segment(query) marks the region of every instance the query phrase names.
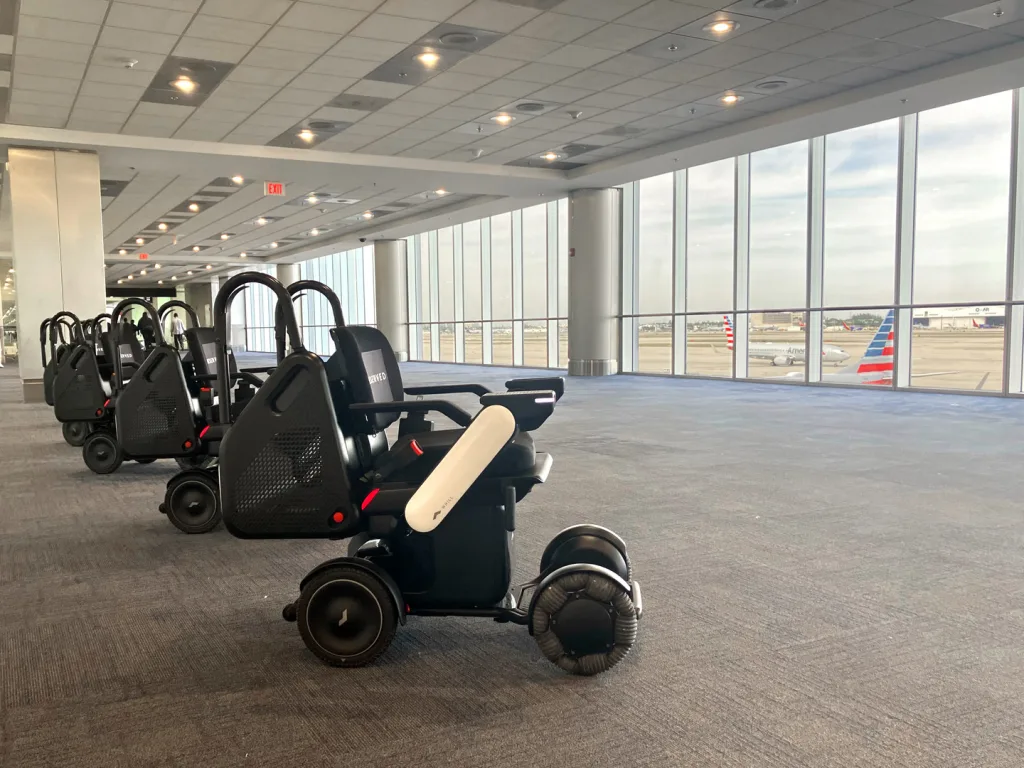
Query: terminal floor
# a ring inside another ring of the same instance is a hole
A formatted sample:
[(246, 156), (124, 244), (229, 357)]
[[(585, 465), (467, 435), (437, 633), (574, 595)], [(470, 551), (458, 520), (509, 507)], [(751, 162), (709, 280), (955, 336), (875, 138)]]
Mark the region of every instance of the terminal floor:
[[(156, 511), (172, 464), (126, 465), (113, 477), (91, 475), (78, 452), (65, 445), (48, 408), (19, 404), (16, 370), (0, 373), (0, 761), (5, 768), (36, 766), (370, 766), (611, 767), (632, 766), (882, 767), (1024, 765), (1024, 472), (1024, 401), (627, 377), (570, 381), (565, 398), (536, 441), (556, 456), (552, 476), (519, 507), (519, 578), (531, 578), (545, 542), (564, 526), (588, 520), (612, 527), (625, 537), (644, 589), (646, 612), (637, 649), (613, 672), (593, 679), (568, 677), (544, 660), (525, 629), (478, 620), (411, 619), (379, 663), (360, 670), (327, 669), (312, 656), (279, 611), (308, 569), (341, 550), (329, 542), (236, 540), (222, 530), (194, 538), (179, 533)], [(410, 381), (477, 381), (500, 386), (509, 370), (411, 364), (406, 369)]]

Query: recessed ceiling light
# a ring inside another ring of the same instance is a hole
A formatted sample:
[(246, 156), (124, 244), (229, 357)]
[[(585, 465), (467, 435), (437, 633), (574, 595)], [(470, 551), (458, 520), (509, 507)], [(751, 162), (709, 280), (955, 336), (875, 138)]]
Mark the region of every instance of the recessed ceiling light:
[(188, 207), (188, 209), (192, 212), (197, 212), (201, 209), (197, 203), (193, 202)]
[(145, 242), (144, 238), (138, 237), (140, 238), (136, 238), (136, 241), (135, 241), (137, 245), (143, 245)]
[(193, 252), (198, 252), (201, 250), (200, 246), (196, 245), (192, 247)]
[(117, 282), (118, 285), (123, 284), (123, 279), (118, 279)]
[(260, 226), (265, 226), (268, 222), (267, 218), (262, 217), (260, 217), (256, 219), (256, 224)]
[(276, 242), (271, 242), (270, 245), (271, 248), (277, 248), (279, 244), (275, 241)]
[(194, 273), (191, 270), (190, 269), (186, 274), (190, 276)]
[(430, 51), (417, 55), (415, 58), (426, 67), (431, 68), (437, 65), (441, 58), (437, 53)]
[(161, 285), (165, 282), (162, 280), (158, 280), (158, 284)]
[(550, 162), (559, 159), (560, 155), (554, 152), (549, 151), (541, 156), (544, 159)]
[(726, 35), (738, 29), (740, 25), (736, 21), (729, 19), (719, 19), (708, 24), (703, 27), (703, 31), (718, 35)]
[(243, 176), (239, 175), (234, 175), (236, 176), (231, 177), (232, 182), (238, 185), (243, 184), (245, 180)]
[(729, 106), (734, 105), (743, 100), (743, 96), (732, 92), (729, 92), (720, 97), (719, 100), (722, 104)]
[(439, 196), (443, 196), (448, 194), (447, 190), (446, 190), (442, 188), (440, 189), (435, 190), (435, 194)]
[(669, 44), (671, 45), (667, 46), (667, 50), (671, 52), (675, 52), (679, 50), (679, 46), (675, 44)]
[[(109, 269), (110, 265), (108, 264), (104, 264), (104, 268), (107, 269)], [(9, 281), (10, 279), (8, 276), (7, 280)]]
[(128, 275), (126, 279), (129, 280), (133, 280), (133, 275)]
[(755, 8), (771, 10), (780, 10), (790, 6), (795, 5), (800, 1), (798, 0), (755, 0), (754, 5)]
[(515, 117), (506, 113), (502, 113), (492, 117), (491, 120), (502, 125), (507, 125), (514, 121)]
[(318, 236), (320, 232), (318, 228), (312, 228), (314, 229), (310, 230), (310, 235), (316, 237), (314, 236)]
[(197, 86), (195, 82), (185, 75), (182, 75), (172, 82), (172, 85), (183, 93), (190, 94), (194, 92)]
[(240, 258), (247, 258), (247, 254), (246, 252), (242, 252), (239, 254)]
[(9, 268), (8, 272), (9, 274), (13, 274), (15, 273), (15, 269), (13, 268)]
[(315, 194), (311, 194), (306, 198), (306, 202), (310, 204), (315, 204), (318, 202), (318, 198)]
[(158, 229), (161, 231), (166, 231), (168, 227), (167, 223), (161, 222), (158, 225)]
[(297, 136), (302, 140), (308, 143), (313, 141), (316, 137), (316, 134), (312, 131), (308, 129), (303, 129), (298, 132)]
[(140, 271), (140, 275), (142, 275), (143, 276), (147, 274), (147, 270), (144, 269)]
[(210, 270), (212, 269), (212, 265), (207, 264), (205, 267), (206, 270)]
[(171, 279), (172, 281), (176, 281), (178, 279), (176, 275), (174, 276), (172, 276)]
[(226, 233), (222, 233), (220, 237), (221, 240), (225, 240), (229, 239), (230, 235)]
[(126, 249), (120, 249), (118, 253), (122, 256), (126, 255), (127, 253)]
[(367, 211), (362, 214), (362, 218), (366, 219), (368, 220), (373, 218), (374, 215), (371, 211)]
[(161, 264), (157, 263), (158, 264), (155, 264), (153, 268), (156, 269), (161, 269)]

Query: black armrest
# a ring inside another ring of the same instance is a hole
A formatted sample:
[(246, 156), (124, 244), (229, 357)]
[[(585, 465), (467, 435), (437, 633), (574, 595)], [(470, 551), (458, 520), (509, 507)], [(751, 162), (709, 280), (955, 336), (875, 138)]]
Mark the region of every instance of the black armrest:
[[(252, 370), (245, 370), (231, 374), (231, 381), (236, 382), (239, 380), (245, 380), (260, 388), (264, 382), (252, 373)], [(217, 374), (196, 374), (194, 378), (200, 382), (217, 380)]]
[(260, 367), (252, 368), (240, 369), (239, 373), (254, 373), (252, 374), (261, 373), (271, 373), (275, 370), (277, 366), (268, 366), (266, 367)]
[(539, 428), (553, 412), (557, 397), (555, 392), (551, 390), (537, 390), (535, 391), (518, 391), (490, 394), (481, 398), (481, 403), (485, 408), (492, 405), (499, 405), (505, 407), (511, 411), (520, 429), (527, 432)]
[(348, 406), (350, 411), (373, 414), (380, 413), (390, 413), (423, 412), (434, 411), (446, 416), (460, 426), (466, 427), (472, 422), (472, 416), (462, 409), (450, 402), (439, 400), (420, 400), (418, 401), (397, 401), (374, 403), (355, 403)]
[(561, 377), (540, 377), (536, 378), (511, 379), (504, 384), (509, 392), (550, 390), (554, 392), (556, 400), (560, 400), (564, 393), (564, 379)]
[(429, 385), (410, 387), (405, 387), (404, 392), (409, 395), (417, 396), (428, 395), (457, 394), (473, 394), (481, 397), (485, 395), (490, 394), (490, 390), (483, 386), (478, 384), (448, 384), (444, 385)]

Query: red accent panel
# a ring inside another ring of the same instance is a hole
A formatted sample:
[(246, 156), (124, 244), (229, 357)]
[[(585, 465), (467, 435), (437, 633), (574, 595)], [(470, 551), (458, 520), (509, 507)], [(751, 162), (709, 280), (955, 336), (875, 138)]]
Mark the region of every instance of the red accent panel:
[(344, 521), (344, 513), (340, 511), (336, 511), (332, 517), (333, 522), (339, 524)]
[(364, 499), (361, 504), (361, 510), (365, 510), (370, 504), (379, 492), (380, 488), (372, 488)]
[(424, 452), (415, 439), (410, 441), (410, 446), (413, 451), (417, 456), (421, 456)]
[(198, 438), (202, 439), (209, 430), (211, 426), (207, 425), (201, 431)]
[(884, 362), (882, 363), (864, 363), (859, 366), (857, 370), (858, 373), (881, 372), (889, 372), (893, 371), (893, 362)]

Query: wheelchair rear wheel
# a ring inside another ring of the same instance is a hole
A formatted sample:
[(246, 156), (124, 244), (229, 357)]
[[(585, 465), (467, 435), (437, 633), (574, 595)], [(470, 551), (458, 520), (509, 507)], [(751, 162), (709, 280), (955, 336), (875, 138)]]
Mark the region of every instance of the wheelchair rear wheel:
[(83, 445), (83, 458), (89, 469), (98, 474), (110, 474), (117, 470), (124, 460), (124, 455), (119, 443), (113, 435), (104, 430), (94, 432), (87, 437)]
[(63, 438), (70, 446), (79, 447), (83, 445), (91, 430), (90, 425), (86, 422), (67, 422), (62, 424), (62, 434)]
[(376, 576), (360, 568), (342, 565), (328, 568), (310, 580), (303, 589), (295, 606), (295, 613), (300, 633), (306, 645), (316, 656), (329, 665), (343, 667), (358, 667), (372, 662), (388, 648), (396, 632), (398, 621), (398, 608), (386, 587)]
[(161, 508), (175, 527), (188, 534), (199, 534), (211, 531), (220, 523), (222, 517), (218, 482), (207, 473), (200, 470), (192, 470), (175, 476), (168, 484), (164, 503)]
[(637, 611), (627, 591), (613, 577), (589, 570), (569, 571), (547, 584), (535, 597), (531, 621), (531, 631), (544, 655), (563, 670), (578, 675), (594, 675), (609, 670), (628, 654), (636, 640), (638, 623)]

